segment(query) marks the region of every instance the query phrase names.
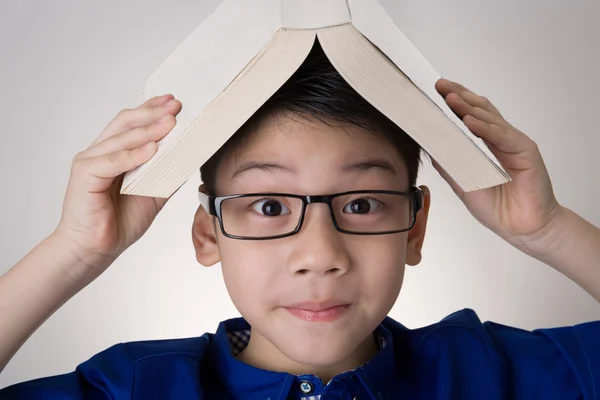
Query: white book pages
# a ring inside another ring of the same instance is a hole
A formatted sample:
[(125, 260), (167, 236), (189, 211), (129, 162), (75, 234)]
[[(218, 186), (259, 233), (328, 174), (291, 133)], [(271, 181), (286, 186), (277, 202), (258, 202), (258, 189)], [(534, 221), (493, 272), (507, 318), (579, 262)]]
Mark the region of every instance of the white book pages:
[[(160, 192), (162, 197), (167, 197), (171, 194), (159, 189), (159, 185), (151, 182), (157, 179), (158, 172), (151, 172), (149, 168), (178, 142), (178, 137), (188, 130), (192, 122), (227, 88), (240, 72), (256, 57), (272, 38), (275, 33), (284, 26), (302, 30), (335, 26), (349, 20), (366, 37), (389, 57), (399, 69), (405, 73), (411, 81), (441, 109), (480, 150), (506, 179), (510, 179), (497, 160), (481, 140), (473, 135), (457, 116), (451, 111), (434, 87), (440, 76), (423, 56), (401, 31), (376, 0), (226, 0), (164, 61), (148, 80), (145, 93), (146, 98), (172, 92), (183, 104), (183, 108), (177, 119), (177, 124), (170, 134), (160, 142), (157, 154), (145, 164), (126, 174), (120, 193), (140, 194), (136, 187), (155, 187), (157, 191), (144, 191), (145, 195), (155, 195)], [(174, 176), (178, 188), (188, 177)], [(210, 158), (210, 153), (197, 160), (201, 164)], [(480, 184), (489, 180), (482, 178)], [(223, 136), (221, 146), (226, 141)]]
[(410, 78), (412, 82), (434, 102), (461, 130), (496, 166), (502, 172), (505, 177), (509, 177), (497, 159), (481, 139), (475, 136), (447, 105), (444, 99), (435, 88), (435, 83), (442, 77), (423, 55), (397, 26), (377, 0), (348, 0), (352, 15), (352, 22), (355, 27), (393, 61), (402, 72)]
[(131, 193), (145, 196), (168, 197), (181, 186), (192, 173), (197, 172), (204, 160), (208, 160), (296, 71), (304, 61), (312, 48), (316, 37), (316, 32), (312, 30), (291, 30), (281, 29), (261, 52), (238, 76), (235, 81), (210, 104), (192, 123), (173, 147), (172, 151), (158, 156), (148, 170), (154, 179), (135, 183), (133, 188), (123, 187)]
[(375, 47), (350, 23), (318, 31), (318, 38), (328, 58), (346, 81), (367, 101), (407, 133), (447, 171), (461, 186), (463, 190), (470, 191), (501, 183), (505, 179), (499, 170), (485, 168), (489, 161), (473, 142), (462, 133), (460, 129), (447, 118), (442, 111), (407, 78), (396, 66), (393, 62)]
[(166, 152), (191, 123), (235, 78), (265, 46), (272, 39), (274, 31), (278, 28), (281, 19), (280, 0), (226, 0), (198, 27), (178, 46), (147, 80), (143, 96), (147, 99), (155, 96), (171, 93), (184, 104), (178, 117), (176, 125), (170, 133), (159, 142), (159, 149), (152, 159), (126, 174), (122, 187), (130, 186), (161, 154)]

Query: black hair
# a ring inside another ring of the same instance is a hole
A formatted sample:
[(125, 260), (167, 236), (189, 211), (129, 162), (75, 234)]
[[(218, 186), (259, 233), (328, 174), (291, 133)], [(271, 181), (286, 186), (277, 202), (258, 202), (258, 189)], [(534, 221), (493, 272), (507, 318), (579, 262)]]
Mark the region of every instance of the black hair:
[(306, 118), (311, 117), (331, 126), (331, 121), (345, 125), (356, 126), (376, 134), (383, 135), (398, 151), (406, 164), (410, 186), (415, 185), (421, 161), (421, 148), (412, 138), (364, 99), (347, 83), (330, 62), (317, 41), (316, 41), (307, 59), (293, 75), (200, 169), (202, 180), (209, 195), (216, 195), (216, 177), (218, 168), (224, 156), (240, 146), (250, 135), (254, 127), (267, 116), (281, 113)]

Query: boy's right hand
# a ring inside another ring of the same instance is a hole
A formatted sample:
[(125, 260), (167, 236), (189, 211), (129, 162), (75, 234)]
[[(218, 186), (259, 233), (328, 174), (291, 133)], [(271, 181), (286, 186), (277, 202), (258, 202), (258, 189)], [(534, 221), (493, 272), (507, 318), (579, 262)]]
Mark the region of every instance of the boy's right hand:
[(68, 271), (78, 279), (84, 279), (84, 275), (98, 275), (105, 271), (118, 256), (141, 237), (147, 230), (168, 199), (126, 195), (120, 195), (120, 187), (125, 173), (149, 160), (156, 153), (158, 146), (156, 142), (165, 136), (175, 125), (175, 116), (181, 111), (181, 103), (171, 95), (152, 98), (135, 109), (124, 109), (110, 122), (99, 137), (91, 146), (74, 157), (60, 221), (53, 235), (58, 237), (77, 257), (83, 265), (84, 271)]

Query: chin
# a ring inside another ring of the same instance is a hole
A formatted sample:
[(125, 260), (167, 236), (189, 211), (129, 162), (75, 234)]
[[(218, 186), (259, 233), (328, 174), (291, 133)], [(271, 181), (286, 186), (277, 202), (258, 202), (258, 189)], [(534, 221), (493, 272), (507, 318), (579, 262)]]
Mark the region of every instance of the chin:
[(354, 342), (348, 338), (330, 337), (305, 337), (303, 338), (297, 338), (291, 343), (288, 341), (280, 347), (280, 351), (287, 357), (297, 363), (319, 367), (326, 367), (342, 363), (352, 355), (360, 345), (360, 341)]
[(361, 326), (347, 326), (352, 324), (310, 323), (304, 322), (300, 324), (285, 324), (278, 333), (277, 337), (273, 337), (275, 344), (284, 355), (295, 362), (303, 364), (324, 367), (341, 363), (354, 353), (371, 333), (365, 324)]

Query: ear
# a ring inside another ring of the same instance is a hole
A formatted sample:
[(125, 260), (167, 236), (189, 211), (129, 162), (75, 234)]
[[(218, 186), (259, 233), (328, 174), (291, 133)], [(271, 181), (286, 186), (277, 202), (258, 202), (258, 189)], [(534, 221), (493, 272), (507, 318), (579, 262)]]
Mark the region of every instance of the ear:
[[(217, 235), (213, 219), (216, 218), (212, 216), (200, 205), (195, 214), (192, 229), (192, 240), (194, 245), (197, 261), (204, 266), (208, 267), (220, 262), (220, 254), (217, 239)], [(204, 193), (203, 184), (200, 188)]]
[(429, 188), (423, 185), (420, 187), (423, 192), (423, 207), (418, 211), (415, 224), (408, 234), (406, 258), (406, 263), (409, 265), (414, 266), (420, 263), (422, 256), (421, 251), (423, 244), (425, 235), (428, 216), (430, 205), (431, 196)]

